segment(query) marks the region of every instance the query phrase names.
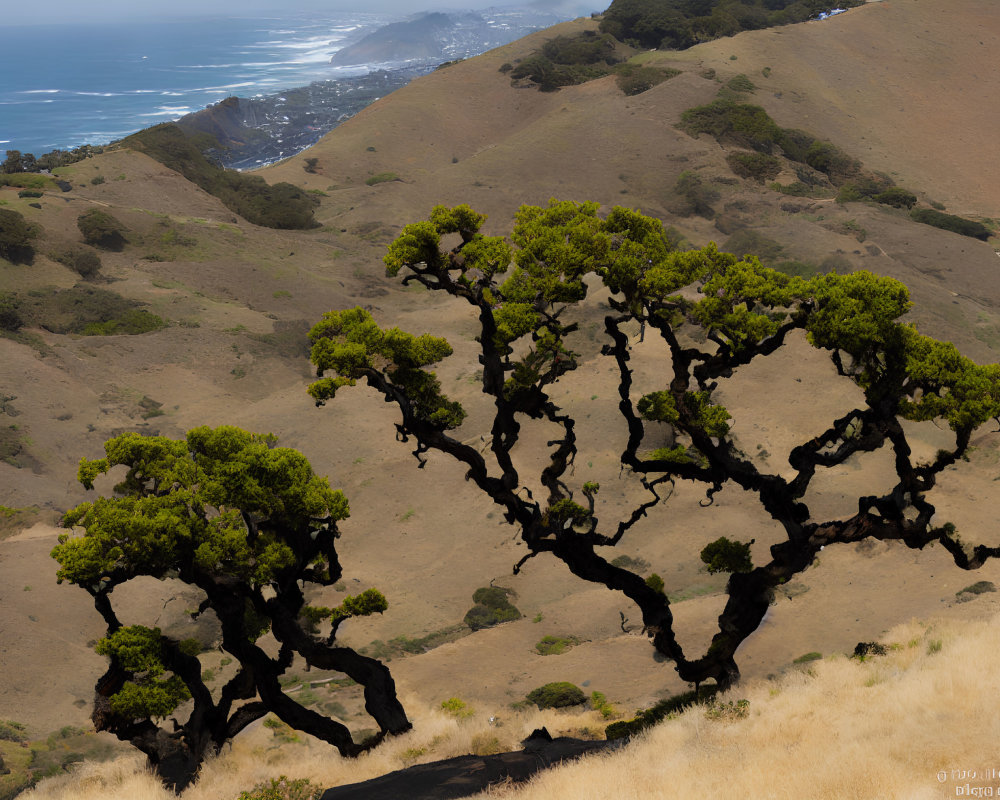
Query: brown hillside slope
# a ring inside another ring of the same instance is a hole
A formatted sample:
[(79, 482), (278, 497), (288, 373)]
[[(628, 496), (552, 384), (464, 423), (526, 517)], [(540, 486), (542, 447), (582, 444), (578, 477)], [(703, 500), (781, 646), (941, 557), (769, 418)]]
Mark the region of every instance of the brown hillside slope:
[[(996, 156), (1000, 93), (993, 66), (1000, 43), (1000, 13), (992, 0), (881, 0), (826, 21), (749, 33), (727, 40), (719, 40), (688, 51), (686, 57), (716, 64), (737, 55), (731, 67), (752, 77), (767, 91), (757, 98), (781, 125), (817, 130), (873, 168), (892, 174), (900, 183), (922, 189), (958, 214), (1000, 215), (1000, 160)], [(764, 67), (771, 67), (769, 78), (759, 78)]]
[[(383, 241), (407, 222), (424, 217), (432, 204), (465, 202), (491, 215), (488, 232), (504, 231), (517, 206), (556, 197), (634, 206), (676, 225), (695, 243), (724, 242), (735, 228), (750, 226), (785, 244), (785, 257), (816, 263), (837, 255), (838, 267), (865, 268), (905, 280), (918, 302), (917, 321), (929, 332), (953, 340), (974, 357), (991, 360), (989, 347), (999, 340), (1000, 291), (992, 277), (998, 265), (992, 246), (915, 224), (886, 208), (793, 198), (753, 185), (736, 185), (724, 158), (728, 150), (705, 136), (694, 139), (674, 129), (684, 109), (713, 100), (722, 80), (746, 72), (759, 87), (746, 101), (764, 105), (779, 123), (826, 137), (871, 168), (887, 171), (926, 200), (944, 201), (951, 209), (996, 217), (1000, 211), (991, 109), (997, 105), (997, 82), (981, 79), (989, 68), (988, 48), (972, 51), (958, 44), (1000, 26), (1000, 7), (972, 0), (943, 3), (888, 0), (852, 10), (831, 20), (747, 34), (678, 52), (639, 57), (685, 70), (680, 75), (637, 97), (624, 97), (610, 77), (550, 94), (512, 88), (497, 67), (526, 55), (548, 37), (594, 27), (592, 20), (570, 22), (425, 77), (363, 111), (312, 148), (322, 175), (307, 176), (298, 157), (262, 172), (271, 180), (287, 180), (331, 194), (320, 215), (335, 227), (383, 226)], [(677, 201), (671, 188), (685, 169), (716, 183), (718, 222), (670, 214)], [(890, 90), (901, 96), (947, 98), (948, 114), (899, 116), (900, 103), (883, 95)], [(960, 59), (928, 59), (925, 26), (962, 55)], [(898, 63), (891, 79), (869, 87), (863, 82)], [(365, 179), (389, 172), (400, 179), (365, 187)], [(940, 64), (933, 84), (926, 74)], [(856, 101), (865, 113), (849, 110)], [(715, 81), (702, 76), (714, 69)]]
[[(616, 595), (577, 581), (548, 560), (537, 559), (516, 579), (509, 570), (522, 554), (498, 515), (463, 479), (463, 471), (439, 458), (418, 472), (407, 445), (395, 441), (392, 410), (360, 386), (320, 411), (307, 399), (303, 331), (327, 309), (363, 304), (384, 324), (447, 335), (457, 352), (436, 370), (448, 393), (468, 404), (472, 415), (458, 435), (478, 441), (485, 416), (474, 381), (473, 326), (464, 308), (382, 277), (384, 245), (408, 222), (424, 218), (433, 204), (467, 202), (490, 214), (489, 232), (506, 232), (517, 205), (560, 197), (630, 205), (661, 216), (695, 243), (723, 240), (744, 225), (780, 241), (788, 259), (866, 268), (903, 278), (913, 289), (921, 327), (982, 360), (998, 359), (1000, 299), (993, 245), (918, 225), (887, 208), (792, 197), (734, 179), (724, 160), (727, 150), (706, 137), (694, 139), (673, 128), (685, 108), (713, 99), (721, 83), (701, 76), (710, 67), (724, 80), (749, 68), (728, 57), (749, 35), (668, 58), (685, 72), (642, 95), (626, 99), (610, 78), (548, 94), (513, 87), (497, 70), (552, 35), (594, 26), (577, 21), (422, 78), (341, 126), (308, 154), (319, 159), (317, 175), (306, 174), (300, 157), (262, 172), (269, 181), (288, 180), (322, 193), (319, 230), (279, 232), (248, 225), (198, 189), (135, 153), (112, 153), (66, 168), (71, 193), (47, 193), (35, 210), (6, 188), (0, 197), (45, 229), (41, 244), (77, 240), (76, 214), (103, 203), (133, 231), (123, 252), (102, 254), (109, 289), (150, 304), (171, 326), (143, 336), (80, 337), (35, 330), (36, 346), (0, 339), (1, 392), (11, 396), (38, 470), (0, 463), (0, 505), (64, 507), (90, 497), (72, 481), (79, 456), (97, 457), (102, 441), (121, 429), (179, 435), (194, 425), (231, 423), (280, 435), (282, 444), (300, 448), (352, 500), (341, 546), (347, 581), (319, 602), (336, 605), (345, 593), (376, 585), (392, 603), (383, 618), (345, 624), (345, 639), (357, 646), (402, 635), (417, 637), (461, 621), (475, 589), (494, 579), (514, 589), (525, 619), (392, 663), (404, 695), (431, 706), (458, 694), (485, 713), (500, 713), (544, 680), (570, 680), (600, 690), (624, 710), (683, 687), (668, 664), (657, 664), (637, 628), (623, 634), (618, 612), (636, 616)], [(768, 675), (807, 651), (840, 652), (915, 614), (977, 615), (996, 595), (958, 604), (955, 593), (976, 579), (1000, 581), (993, 566), (971, 577), (949, 566), (939, 547), (923, 553), (887, 548), (832, 548), (775, 606), (765, 625), (739, 656), (746, 675)], [(82, 591), (53, 586), (53, 564), (46, 554), (57, 531), (41, 527), (0, 545), (0, 621), (5, 638), (32, 633), (0, 656), (0, 718), (22, 719), (44, 733), (63, 723), (85, 724), (88, 712), (78, 707), (98, 660), (85, 646), (101, 629)], [(690, 487), (679, 486), (671, 501), (634, 530), (626, 550), (665, 571), (685, 647), (702, 648), (723, 602), (723, 581), (700, 572), (699, 547), (734, 530), (763, 549), (776, 534), (758, 507), (728, 489), (706, 510)], [(775, 470), (790, 443), (852, 400), (831, 378), (830, 365), (796, 341), (788, 358), (741, 373), (726, 390), (749, 452), (768, 451)], [(579, 414), (592, 477), (624, 494), (632, 489), (619, 479), (620, 432), (610, 403), (616, 396), (605, 364), (597, 357), (559, 385), (566, 403)], [(999, 453), (995, 437), (983, 435), (973, 456), (942, 484), (941, 512), (961, 526), (989, 527)], [(840, 469), (811, 501), (831, 514), (849, 513), (851, 497), (868, 490), (888, 465), (879, 455)], [(803, 58), (858, 19), (891, 38), (885, 11), (870, 5), (825, 23), (774, 32)], [(801, 115), (810, 97), (823, 97), (819, 70), (796, 88), (755, 93), (782, 124), (812, 129), (850, 150), (848, 144)], [(718, 190), (717, 219), (678, 216), (672, 186), (684, 170), (695, 170)], [(41, 254), (33, 266), (0, 264), (0, 291), (72, 285), (76, 277)], [(134, 622), (185, 625), (183, 600), (164, 608), (171, 586), (136, 592)], [(983, 26), (972, 0), (948, 2), (948, 23), (970, 35)], [(584, 641), (561, 656), (540, 656), (533, 647), (542, 636), (568, 634)], [(659, 353), (636, 349), (645, 380), (659, 379)], [(72, 602), (81, 611), (49, 633), (30, 618), (50, 620)], [(933, 179), (914, 174), (904, 182), (931, 199), (940, 199)], [(355, 728), (367, 725), (351, 696), (342, 701)], [(772, 77), (793, 84), (800, 72), (773, 63)], [(881, 136), (892, 137), (896, 118), (870, 118)], [(886, 0), (900, 13), (924, 13), (916, 4)], [(41, 695), (39, 684), (74, 687), (72, 692)], [(400, 178), (366, 186), (366, 178), (393, 172)], [(163, 405), (149, 417), (147, 398)], [(75, 624), (80, 641), (66, 644)]]

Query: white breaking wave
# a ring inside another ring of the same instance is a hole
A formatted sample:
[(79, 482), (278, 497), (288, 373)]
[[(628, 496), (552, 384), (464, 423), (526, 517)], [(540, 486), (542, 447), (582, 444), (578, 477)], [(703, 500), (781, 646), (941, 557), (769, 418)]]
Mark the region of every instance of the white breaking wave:
[(160, 106), (157, 111), (141, 114), (138, 116), (145, 117), (170, 116), (178, 117), (190, 112), (192, 107), (188, 106)]

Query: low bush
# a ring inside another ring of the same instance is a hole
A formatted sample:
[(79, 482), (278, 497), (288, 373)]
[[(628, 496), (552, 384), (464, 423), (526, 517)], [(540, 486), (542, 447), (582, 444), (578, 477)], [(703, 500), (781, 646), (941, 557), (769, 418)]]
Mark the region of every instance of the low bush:
[(465, 614), (464, 621), (473, 631), (478, 630), (521, 618), (522, 614), (508, 599), (511, 590), (501, 587), (480, 587), (473, 595), (474, 606)]
[(718, 692), (718, 687), (714, 685), (708, 685), (698, 690), (694, 690), (674, 695), (660, 702), (648, 709), (640, 711), (632, 720), (615, 722), (608, 726), (605, 733), (608, 740), (625, 738), (641, 731), (667, 718), (677, 715), (686, 708), (697, 704), (702, 701), (710, 699)]
[(27, 741), (28, 738), (26, 726), (22, 723), (9, 720), (0, 720), (0, 740), (10, 741), (19, 743)]
[(983, 593), (996, 592), (996, 586), (990, 581), (983, 580), (970, 585), (956, 593), (957, 602), (966, 602)]
[(123, 224), (109, 213), (98, 209), (92, 209), (78, 216), (77, 225), (86, 243), (109, 250), (122, 250), (126, 241), (125, 234), (127, 230)]
[(34, 250), (31, 243), (37, 236), (37, 230), (19, 212), (8, 209), (0, 209), (0, 256), (14, 263), (31, 263), (34, 256)]
[(248, 791), (242, 791), (237, 800), (318, 800), (323, 793), (324, 789), (311, 783), (309, 779), (298, 779), (292, 780), (283, 775), (278, 778), (258, 784)]
[(757, 87), (747, 75), (743, 74), (738, 74), (729, 80), (724, 86), (733, 92), (742, 93), (751, 93), (755, 91)]
[(765, 110), (758, 106), (737, 103), (731, 100), (718, 99), (707, 105), (692, 108), (683, 112), (679, 126), (683, 130), (693, 136), (703, 133), (708, 133), (718, 140), (749, 148), (764, 153), (771, 153), (776, 144), (783, 139), (782, 130), (769, 116)]
[(535, 648), (540, 655), (558, 655), (578, 644), (579, 640), (575, 636), (563, 637), (559, 637), (550, 635), (546, 635), (540, 641), (536, 643)]
[(991, 237), (991, 230), (981, 223), (931, 209), (913, 209), (910, 215), (913, 220), (945, 230), (985, 241)]
[(687, 170), (679, 175), (674, 187), (674, 192), (684, 203), (682, 208), (677, 209), (677, 212), (685, 216), (697, 215), (707, 218), (713, 217), (715, 213), (712, 205), (719, 197), (719, 193), (713, 186), (702, 179), (697, 173)]
[(633, 557), (626, 555), (616, 557), (609, 563), (613, 566), (632, 571), (640, 574), (649, 569), (651, 563), (640, 557)]
[(783, 246), (777, 241), (757, 231), (750, 229), (741, 229), (730, 236), (723, 244), (720, 249), (741, 257), (747, 254), (755, 254), (763, 263), (770, 263), (781, 257), (784, 252)]
[(802, 664), (822, 659), (822, 654), (813, 650), (792, 660), (794, 664)]
[(39, 198), (43, 197), (43, 192), (37, 190), (31, 189), (23, 189), (18, 192), (18, 199), (33, 198)]
[(735, 701), (721, 702), (714, 698), (706, 705), (705, 716), (707, 719), (719, 721), (734, 721), (739, 719), (743, 719), (749, 716), (749, 701), (745, 699)]
[(558, 36), (546, 42), (541, 48), (519, 62), (508, 71), (512, 82), (527, 78), (537, 85), (540, 91), (557, 91), (560, 87), (581, 83), (609, 74), (614, 64), (619, 60), (615, 51), (615, 42), (611, 36), (598, 34), (591, 30), (572, 36)]
[(143, 309), (140, 304), (109, 291), (91, 286), (79, 285), (69, 289), (37, 290), (19, 298), (19, 311), (26, 325), (43, 328), (57, 334), (105, 335), (115, 334), (143, 334), (166, 326), (166, 321)]
[(23, 326), (24, 321), (19, 311), (20, 301), (14, 294), (6, 293), (0, 293), (0, 330), (13, 333), (18, 331)]
[(102, 265), (100, 258), (96, 252), (91, 249), (83, 247), (74, 247), (49, 255), (52, 259), (68, 267), (76, 272), (86, 280), (95, 277), (101, 269)]
[(391, 172), (383, 172), (371, 176), (365, 180), (365, 184), (369, 186), (377, 185), (381, 183), (397, 181), (401, 180), (397, 173)]
[(891, 187), (874, 195), (873, 198), (876, 202), (898, 208), (903, 208), (910, 209), (917, 203), (917, 198), (915, 194), (901, 187)]
[(440, 708), (452, 716), (460, 719), (470, 717), (474, 715), (474, 710), (458, 697), (451, 697), (441, 702)]
[(680, 74), (680, 70), (669, 68), (663, 68), (644, 66), (633, 64), (622, 64), (615, 70), (617, 87), (627, 96), (634, 96), (644, 92), (667, 80)]
[(532, 690), (526, 697), (527, 701), (534, 704), (540, 709), (569, 707), (586, 703), (586, 697), (580, 688), (570, 682), (552, 682)]
[(726, 160), (732, 172), (740, 177), (753, 179), (761, 182), (774, 179), (782, 170), (782, 163), (779, 158), (765, 153), (742, 151), (734, 151), (727, 155)]

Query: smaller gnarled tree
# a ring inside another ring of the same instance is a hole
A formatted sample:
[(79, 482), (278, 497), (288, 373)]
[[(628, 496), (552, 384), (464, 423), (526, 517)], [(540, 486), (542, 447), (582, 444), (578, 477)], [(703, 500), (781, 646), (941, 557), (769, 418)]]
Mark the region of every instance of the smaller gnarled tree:
[[(141, 749), (164, 782), (178, 792), (193, 780), (202, 761), (248, 725), (271, 711), (287, 724), (333, 744), (344, 755), (355, 756), (385, 737), (411, 728), (386, 666), (335, 643), (337, 629), (346, 618), (384, 612), (387, 600), (374, 588), (331, 609), (306, 605), (306, 586), (330, 586), (343, 576), (336, 551), (337, 523), (349, 515), (346, 497), (313, 472), (306, 458), (293, 449), (275, 447), (275, 437), (249, 433), (234, 427), (200, 427), (181, 440), (125, 433), (105, 443), (106, 458), (80, 461), (79, 480), (90, 490), (98, 476), (122, 465), (128, 470), (112, 496), (84, 503), (65, 514), (64, 525), (83, 530), (82, 535), (63, 534), (51, 555), (61, 564), (57, 576), (88, 591), (109, 629), (95, 649), (111, 661), (96, 687), (94, 725)], [(111, 602), (114, 589), (143, 576), (182, 581), (204, 594), (197, 614), (213, 611), (221, 625), (221, 647), (239, 663), (235, 674), (219, 691), (208, 688), (196, 650), (144, 625), (123, 625)], [(341, 671), (365, 687), (366, 708), (381, 732), (363, 745), (354, 742), (347, 726), (303, 706), (283, 692), (279, 680), (297, 654), (313, 667)], [(269, 630), (278, 642), (277, 655), (271, 656), (258, 640)], [(321, 635), (319, 626), (329, 620), (329, 628)], [(176, 718), (190, 708), (185, 722)], [(169, 727), (158, 722), (172, 717)]]

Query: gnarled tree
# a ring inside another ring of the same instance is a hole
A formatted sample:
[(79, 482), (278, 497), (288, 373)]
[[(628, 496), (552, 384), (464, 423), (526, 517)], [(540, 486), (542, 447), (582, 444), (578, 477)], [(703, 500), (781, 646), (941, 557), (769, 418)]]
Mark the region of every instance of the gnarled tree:
[[(382, 594), (372, 589), (334, 609), (306, 606), (305, 587), (333, 585), (343, 575), (335, 547), (338, 522), (349, 516), (346, 497), (313, 472), (307, 460), (295, 450), (275, 447), (274, 437), (252, 434), (234, 427), (192, 429), (182, 441), (125, 433), (106, 442), (106, 458), (80, 461), (79, 480), (90, 490), (98, 476), (122, 465), (127, 470), (113, 497), (99, 497), (66, 513), (64, 525), (83, 529), (83, 535), (63, 534), (52, 554), (60, 564), (58, 578), (78, 585), (91, 595), (109, 630), (96, 649), (110, 658), (109, 668), (96, 685), (94, 724), (141, 749), (167, 785), (178, 791), (193, 780), (202, 761), (251, 723), (271, 711), (289, 725), (335, 745), (343, 755), (355, 756), (389, 735), (410, 729), (387, 667), (335, 642), (338, 627), (347, 618), (383, 611), (388, 606)], [(221, 625), (221, 645), (238, 663), (236, 674), (215, 692), (206, 686), (197, 652), (155, 629), (139, 625), (123, 626), (112, 604), (113, 590), (142, 576), (182, 581), (204, 594), (197, 613), (214, 612)], [(314, 667), (342, 671), (365, 687), (366, 707), (381, 732), (363, 745), (354, 742), (346, 726), (303, 706), (282, 691), (279, 680), (297, 654)], [(272, 657), (258, 641), (269, 629), (278, 643), (278, 654)], [(320, 636), (317, 625), (326, 619), (330, 629)], [(178, 721), (176, 712), (189, 709), (186, 721)], [(157, 721), (173, 716), (169, 727)]]
[[(1000, 549), (961, 541), (953, 525), (937, 519), (929, 496), (939, 474), (967, 452), (973, 430), (1000, 413), (1000, 366), (977, 366), (949, 344), (928, 338), (900, 320), (910, 306), (907, 289), (897, 281), (863, 272), (802, 280), (762, 267), (755, 257), (737, 258), (714, 248), (677, 252), (659, 221), (620, 207), (601, 218), (596, 204), (553, 201), (548, 208), (521, 207), (510, 240), (477, 233), (485, 218), (466, 206), (434, 208), (430, 220), (406, 226), (385, 257), (388, 272), (470, 304), (478, 316), (482, 389), (494, 407), (491, 436), (484, 451), (450, 434), (466, 416), (461, 406), (445, 397), (434, 374), (424, 369), (452, 353), (444, 339), (381, 329), (364, 309), (328, 313), (310, 332), (319, 379), (308, 390), (320, 405), (339, 389), (362, 379), (399, 408), (398, 437), (414, 440), (421, 467), (429, 450), (441, 452), (467, 465), (467, 478), (502, 508), (528, 549), (528, 556), (553, 553), (577, 576), (623, 593), (638, 606), (654, 648), (673, 662), (684, 681), (730, 686), (739, 676), (734, 652), (761, 623), (776, 588), (807, 568), (824, 546), (866, 539), (898, 540), (915, 549), (940, 541), (961, 569), (976, 569)], [(661, 499), (661, 490), (679, 480), (702, 484), (707, 504), (728, 483), (755, 497), (783, 534), (763, 564), (752, 562), (750, 543), (723, 537), (700, 554), (712, 571), (728, 571), (727, 600), (708, 650), (696, 658), (684, 652), (675, 635), (671, 605), (658, 582), (603, 558)], [(791, 449), (785, 474), (772, 473), (743, 453), (730, 427), (730, 412), (715, 399), (720, 380), (783, 347), (795, 331), (804, 332), (812, 346), (827, 352), (841, 377), (859, 386), (863, 402), (830, 422), (821, 433)], [(580, 363), (572, 347), (589, 342), (566, 317), (599, 281), (610, 291), (601, 352), (616, 365), (620, 414), (627, 432), (620, 458), (622, 466), (641, 478), (644, 496), (615, 521), (599, 520), (594, 507), (599, 484), (575, 481), (571, 468), (578, 451), (576, 420), (553, 397), (552, 386)], [(883, 494), (859, 497), (855, 513), (846, 519), (816, 519), (804, 498), (816, 474), (883, 447), (891, 451), (895, 472), (891, 488)], [(549, 440), (547, 462), (538, 477), (548, 496), (535, 499), (511, 458), (526, 419), (545, 420), (557, 433)], [(629, 333), (637, 324), (640, 338), (654, 332), (668, 351), (661, 386), (641, 392), (634, 387)], [(937, 420), (951, 427), (954, 442), (924, 463), (913, 458), (905, 421)], [(649, 430), (664, 426), (673, 433), (673, 447), (651, 446)]]

